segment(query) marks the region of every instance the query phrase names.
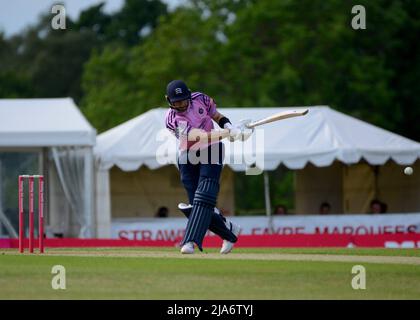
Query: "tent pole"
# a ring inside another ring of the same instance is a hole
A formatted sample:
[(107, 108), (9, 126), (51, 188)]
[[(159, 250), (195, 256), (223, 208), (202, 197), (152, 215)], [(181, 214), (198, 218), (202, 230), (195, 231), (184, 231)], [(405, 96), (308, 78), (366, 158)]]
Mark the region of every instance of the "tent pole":
[(273, 222), (273, 218), (271, 209), (270, 192), (269, 175), (267, 171), (264, 171), (264, 187), (265, 199), (266, 215), (268, 218), (268, 228), (271, 234), (273, 234), (274, 230)]
[(84, 161), (84, 212), (86, 227), (84, 237), (87, 238), (95, 238), (96, 236), (93, 213), (93, 153), (91, 147), (85, 148)]
[(379, 167), (380, 166), (376, 165), (374, 167), (374, 198), (377, 199), (378, 199), (379, 195), (378, 186), (379, 168)]
[(266, 214), (268, 217), (271, 216), (271, 208), (270, 193), (269, 176), (267, 171), (264, 171), (264, 186), (265, 200), (265, 204)]

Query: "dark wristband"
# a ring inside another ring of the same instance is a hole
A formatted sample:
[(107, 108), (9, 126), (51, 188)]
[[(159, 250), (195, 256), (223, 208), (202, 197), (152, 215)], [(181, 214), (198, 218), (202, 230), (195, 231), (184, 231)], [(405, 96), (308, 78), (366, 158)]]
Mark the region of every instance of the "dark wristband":
[(229, 119), (227, 119), (229, 118), (223, 117), (218, 121), (218, 125), (221, 126), (219, 127), (223, 129), (225, 124), (228, 123), (232, 124), (231, 123)]

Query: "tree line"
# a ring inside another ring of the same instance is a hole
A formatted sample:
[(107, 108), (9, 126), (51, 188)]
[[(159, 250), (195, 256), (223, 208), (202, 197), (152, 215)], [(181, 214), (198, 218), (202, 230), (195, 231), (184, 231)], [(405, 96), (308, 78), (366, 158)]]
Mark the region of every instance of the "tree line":
[[(94, 126), (101, 132), (152, 108), (166, 105), (163, 96), (166, 83), (175, 78), (184, 79), (193, 90), (204, 91), (213, 96), (220, 106), (241, 107), (315, 105), (327, 105), (361, 119), (419, 141), (420, 131), (417, 120), (420, 114), (419, 97), (417, 90), (420, 75), (418, 39), (420, 24), (418, 0), (377, 0), (373, 1), (311, 0), (290, 1), (284, 0), (188, 0), (171, 13), (162, 1), (126, 0), (122, 8), (113, 14), (104, 14), (102, 2), (83, 11), (75, 21), (67, 20), (67, 30), (52, 30), (50, 26), (51, 14), (45, 14), (38, 23), (21, 34), (7, 38), (0, 32), (0, 97), (73, 97)], [(366, 7), (367, 29), (355, 30), (351, 28), (352, 8), (356, 4)]]

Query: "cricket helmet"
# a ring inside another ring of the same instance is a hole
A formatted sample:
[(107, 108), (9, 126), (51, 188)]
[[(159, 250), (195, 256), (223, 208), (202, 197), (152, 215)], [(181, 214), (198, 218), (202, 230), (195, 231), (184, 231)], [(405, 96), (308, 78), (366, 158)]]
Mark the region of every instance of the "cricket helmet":
[(170, 105), (175, 102), (184, 100), (191, 99), (191, 92), (185, 83), (181, 80), (173, 80), (167, 85), (166, 94), (166, 98), (168, 101)]

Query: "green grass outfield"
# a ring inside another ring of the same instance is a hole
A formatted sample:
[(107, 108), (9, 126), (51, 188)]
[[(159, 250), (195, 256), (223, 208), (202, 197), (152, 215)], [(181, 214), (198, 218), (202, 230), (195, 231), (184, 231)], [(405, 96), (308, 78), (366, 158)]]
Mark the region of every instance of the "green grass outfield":
[[(43, 255), (18, 254), (16, 249), (0, 249), (0, 299), (223, 299), (420, 299), (420, 249), (235, 249), (230, 255), (220, 255), (215, 248), (190, 256), (181, 255), (177, 248), (87, 248), (85, 249), (50, 249)], [(366, 290), (354, 290), (351, 285), (353, 275), (351, 271), (354, 265), (363, 265), (366, 270)], [(66, 290), (52, 290), (51, 282), (54, 276), (51, 272), (54, 265), (63, 265), (66, 271)]]

